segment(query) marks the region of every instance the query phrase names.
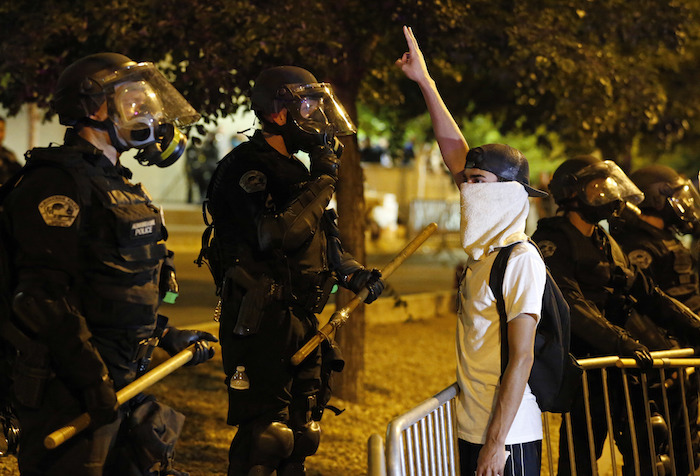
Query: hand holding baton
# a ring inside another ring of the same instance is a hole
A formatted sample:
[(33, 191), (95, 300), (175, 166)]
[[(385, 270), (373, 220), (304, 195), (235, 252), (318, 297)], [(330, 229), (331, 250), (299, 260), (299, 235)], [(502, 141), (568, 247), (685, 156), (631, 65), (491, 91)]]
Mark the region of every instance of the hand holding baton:
[[(196, 350), (196, 344), (193, 344), (172, 357), (123, 388), (116, 393), (117, 401), (120, 406), (146, 389), (162, 379), (187, 363), (192, 359)], [(52, 449), (57, 447), (80, 432), (86, 429), (92, 423), (88, 413), (83, 413), (67, 425), (55, 431), (47, 436), (44, 441), (45, 448)]]
[[(292, 356), (291, 363), (296, 366), (300, 363), (325, 340), (330, 340), (330, 335), (333, 332), (347, 321), (351, 312), (355, 310), (367, 297), (369, 293), (369, 289), (363, 288), (345, 307), (333, 313), (329, 322), (318, 331), (316, 335), (309, 340), (305, 345)], [(432, 223), (427, 226), (410, 242), (405, 247), (397, 256), (382, 269), (382, 278), (386, 279), (434, 233), (437, 229), (437, 223)]]

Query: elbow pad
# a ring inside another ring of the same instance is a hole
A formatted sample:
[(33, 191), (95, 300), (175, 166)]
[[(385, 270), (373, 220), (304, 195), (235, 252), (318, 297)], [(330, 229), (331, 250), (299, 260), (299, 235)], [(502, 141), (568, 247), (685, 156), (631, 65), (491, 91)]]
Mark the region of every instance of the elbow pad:
[(264, 251), (276, 248), (281, 248), (285, 250), (293, 250), (298, 248), (315, 234), (327, 205), (330, 201), (334, 192), (334, 180), (327, 176), (322, 176), (307, 185), (304, 191), (300, 193), (282, 213), (263, 217), (258, 224), (258, 237), (261, 248)]
[(21, 324), (38, 336), (39, 341), (43, 342), (47, 347), (55, 365), (57, 374), (66, 380), (68, 384), (75, 388), (81, 389), (101, 382), (108, 373), (107, 369), (99, 353), (90, 341), (91, 334), (83, 317), (70, 308), (65, 299), (51, 299), (45, 296), (35, 295), (28, 291), (21, 291), (15, 296), (13, 302), (13, 309)]

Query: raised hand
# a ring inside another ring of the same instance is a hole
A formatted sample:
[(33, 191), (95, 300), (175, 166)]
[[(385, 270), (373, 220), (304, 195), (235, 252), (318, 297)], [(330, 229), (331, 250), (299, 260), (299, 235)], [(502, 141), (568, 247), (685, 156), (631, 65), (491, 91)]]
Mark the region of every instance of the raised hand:
[(408, 78), (419, 83), (426, 79), (430, 78), (424, 58), (413, 33), (412, 29), (408, 26), (404, 26), (403, 31), (407, 42), (408, 52), (404, 53), (401, 58), (397, 59), (395, 63), (404, 73)]

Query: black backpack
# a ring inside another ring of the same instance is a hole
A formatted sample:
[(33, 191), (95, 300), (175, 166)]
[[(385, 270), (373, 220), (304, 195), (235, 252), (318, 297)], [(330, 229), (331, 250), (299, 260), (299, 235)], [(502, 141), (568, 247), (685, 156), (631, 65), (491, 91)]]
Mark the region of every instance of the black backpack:
[[(534, 349), (534, 361), (528, 383), (542, 412), (565, 413), (571, 410), (572, 403), (579, 389), (583, 370), (569, 352), (570, 336), (570, 309), (560, 289), (547, 268), (542, 305), (541, 318), (536, 331)], [(500, 318), (501, 340), (501, 368), (504, 372), (508, 359), (508, 343), (505, 304), (503, 296), (503, 279), (509, 257), (517, 242), (499, 250), (490, 273), (489, 285), (495, 295), (497, 307)], [(529, 242), (539, 251), (535, 242)]]

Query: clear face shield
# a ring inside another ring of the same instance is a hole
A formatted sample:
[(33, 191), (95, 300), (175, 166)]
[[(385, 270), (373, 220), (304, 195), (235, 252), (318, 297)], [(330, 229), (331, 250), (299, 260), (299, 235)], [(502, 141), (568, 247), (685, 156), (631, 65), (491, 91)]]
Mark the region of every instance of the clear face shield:
[(329, 83), (312, 83), (310, 84), (291, 84), (286, 86), (292, 95), (292, 100), (284, 103), (293, 119), (302, 131), (312, 135), (323, 134), (334, 136), (346, 136), (356, 133), (356, 128), (343, 106), (336, 98)]
[(137, 63), (106, 76), (102, 81), (107, 94), (108, 113), (119, 133), (119, 138), (130, 148), (142, 149), (136, 157), (143, 165), (157, 165), (163, 167), (173, 163), (183, 154), (187, 139), (184, 133), (179, 129), (197, 121), (201, 117), (184, 98), (155, 67), (152, 63)]
[(683, 180), (679, 187), (675, 188), (672, 195), (668, 197), (667, 201), (674, 211), (683, 222), (694, 224), (700, 222), (700, 195), (697, 190), (689, 180)]
[(576, 175), (577, 179), (583, 186), (581, 198), (586, 204), (595, 207), (603, 206), (617, 202), (627, 202), (637, 205), (644, 199), (644, 195), (639, 189), (615, 163), (609, 160), (590, 165), (579, 171)]

